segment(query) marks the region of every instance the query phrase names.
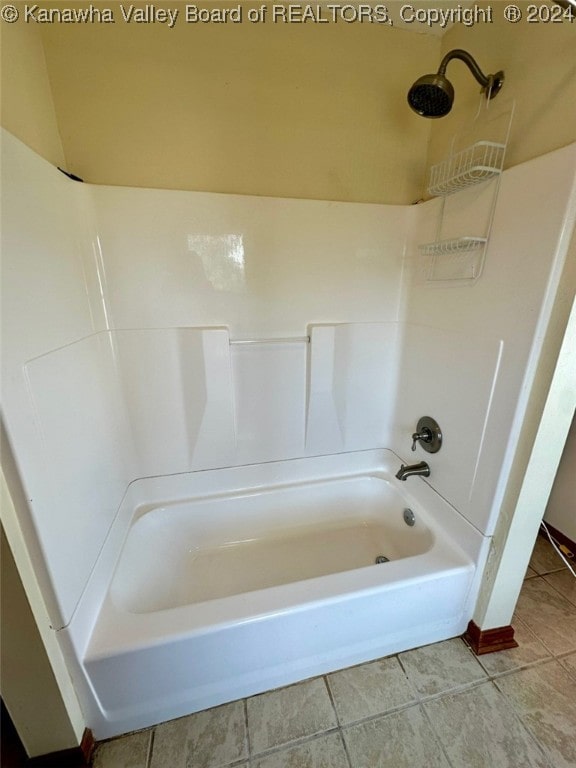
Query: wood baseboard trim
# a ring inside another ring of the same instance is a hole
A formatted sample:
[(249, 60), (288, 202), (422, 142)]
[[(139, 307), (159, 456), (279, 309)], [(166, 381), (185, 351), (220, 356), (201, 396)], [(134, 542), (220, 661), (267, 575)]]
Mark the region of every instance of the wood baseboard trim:
[(90, 729), (85, 729), (79, 746), (73, 748), (31, 758), (26, 762), (26, 768), (88, 768), (91, 760), (95, 745), (94, 737)]
[(84, 759), (87, 764), (91, 764), (91, 762), (95, 747), (96, 743), (91, 729), (85, 728), (82, 739), (80, 745), (80, 749), (84, 757)]
[[(576, 542), (572, 541), (570, 538), (550, 524), (548, 522), (544, 521), (551, 534), (559, 543), (565, 545), (576, 557)], [(548, 537), (541, 527), (538, 534), (543, 537), (547, 541), (549, 541)]]
[(481, 630), (473, 621), (469, 621), (466, 633), (462, 636), (476, 655), (481, 655), (518, 647), (518, 643), (514, 638), (514, 630), (511, 625), (485, 630)]

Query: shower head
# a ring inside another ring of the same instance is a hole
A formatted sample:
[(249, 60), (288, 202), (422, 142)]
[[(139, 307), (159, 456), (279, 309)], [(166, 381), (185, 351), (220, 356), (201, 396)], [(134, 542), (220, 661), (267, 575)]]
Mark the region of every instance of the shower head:
[(408, 101), (413, 110), (422, 116), (433, 118), (443, 117), (451, 110), (454, 98), (454, 89), (450, 81), (443, 75), (439, 73), (425, 75), (419, 78), (412, 86), (408, 95)]
[(465, 62), (490, 99), (494, 98), (501, 88), (504, 80), (504, 74), (501, 70), (494, 75), (484, 75), (471, 55), (462, 49), (454, 49), (444, 57), (436, 74), (430, 74), (420, 77), (412, 86), (408, 94), (408, 102), (412, 109), (420, 115), (429, 118), (441, 118), (450, 112), (454, 99), (454, 88), (445, 75), (447, 65), (453, 58), (457, 58)]

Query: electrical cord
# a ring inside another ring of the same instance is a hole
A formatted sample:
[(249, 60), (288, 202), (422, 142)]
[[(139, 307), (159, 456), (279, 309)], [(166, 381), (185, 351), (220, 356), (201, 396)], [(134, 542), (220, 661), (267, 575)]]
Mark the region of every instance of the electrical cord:
[[(557, 553), (564, 562), (574, 577), (576, 578), (576, 572), (571, 564), (560, 547), (561, 545), (554, 539), (545, 523), (541, 521), (541, 526), (544, 530), (550, 541)], [(571, 553), (572, 557), (575, 556)]]

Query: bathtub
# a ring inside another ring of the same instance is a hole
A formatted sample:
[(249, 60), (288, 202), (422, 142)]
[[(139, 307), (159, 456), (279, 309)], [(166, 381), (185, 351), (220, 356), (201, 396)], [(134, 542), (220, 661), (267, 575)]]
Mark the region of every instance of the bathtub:
[[(487, 540), (421, 478), (400, 482), (393, 476), (401, 461), (390, 451), (365, 451), (138, 480), (130, 486), (90, 583), (70, 626), (61, 631), (76, 659), (77, 681), (90, 725), (99, 739), (122, 733), (358, 663), (461, 634), (470, 620), (478, 587), (478, 575), (486, 556)], [(413, 513), (413, 526), (405, 521), (405, 509)]]

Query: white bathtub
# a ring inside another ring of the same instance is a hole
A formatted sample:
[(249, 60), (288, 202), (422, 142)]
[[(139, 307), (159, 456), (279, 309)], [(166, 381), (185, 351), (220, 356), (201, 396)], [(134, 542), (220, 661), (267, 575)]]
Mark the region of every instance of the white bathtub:
[[(367, 660), (461, 634), (470, 620), (477, 589), (478, 566), (483, 564), (488, 541), (419, 477), (402, 483), (393, 477), (401, 461), (389, 451), (365, 451), (135, 481), (129, 490), (94, 575), (71, 625), (62, 632), (75, 655), (77, 672), (89, 722), (97, 738), (108, 737)], [(416, 523), (410, 528), (402, 517), (406, 507), (414, 512)], [(389, 558), (389, 562), (374, 564), (379, 554)]]

